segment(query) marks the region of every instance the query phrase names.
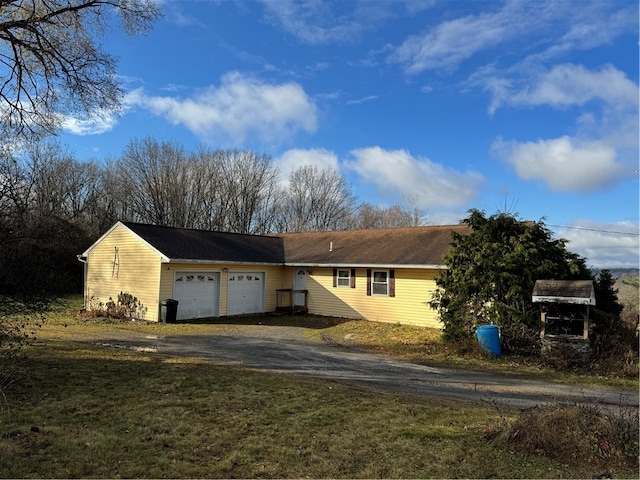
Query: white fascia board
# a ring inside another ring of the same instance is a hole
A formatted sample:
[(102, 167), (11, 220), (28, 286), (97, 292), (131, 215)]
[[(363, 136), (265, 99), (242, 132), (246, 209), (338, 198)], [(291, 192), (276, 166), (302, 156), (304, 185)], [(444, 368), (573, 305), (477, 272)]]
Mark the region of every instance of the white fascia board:
[(448, 268), (446, 265), (413, 264), (354, 264), (350, 263), (346, 264), (334, 263), (285, 263), (285, 266), (298, 267), (307, 267), (330, 268), (386, 268), (403, 269), (401, 268), (410, 269), (410, 268), (417, 269), (429, 269), (444, 270)]
[(560, 303), (564, 304), (587, 305), (596, 305), (595, 298), (592, 297), (588, 298), (568, 297), (550, 296), (532, 296), (532, 303)]
[(97, 240), (84, 252), (81, 255), (85, 257), (87, 256), (89, 252), (107, 236), (118, 226), (123, 224), (119, 221), (118, 221), (106, 232)]
[(258, 262), (246, 262), (230, 261), (210, 260), (194, 259), (166, 258), (168, 259), (163, 259), (163, 263), (172, 264), (180, 263), (193, 264), (203, 264), (226, 265), (253, 265), (276, 266), (283, 266), (285, 265), (280, 263)]
[(86, 257), (91, 250), (105, 238), (114, 230), (119, 226), (121, 226), (129, 231), (131, 234), (135, 236), (143, 243), (160, 257), (162, 262), (166, 262), (169, 261), (169, 258), (137, 234), (130, 229), (120, 221), (118, 221), (104, 234), (85, 251), (82, 255)]

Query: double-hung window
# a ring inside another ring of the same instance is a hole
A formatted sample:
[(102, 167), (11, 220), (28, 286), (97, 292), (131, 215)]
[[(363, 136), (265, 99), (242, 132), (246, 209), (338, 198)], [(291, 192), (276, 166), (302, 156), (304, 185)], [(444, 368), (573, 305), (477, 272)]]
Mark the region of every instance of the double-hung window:
[(379, 270), (367, 269), (367, 295), (384, 296), (395, 297), (395, 269), (383, 270)]
[(372, 295), (388, 295), (389, 291), (389, 284), (388, 271), (378, 271), (374, 270), (372, 280)]
[(341, 269), (333, 268), (333, 287), (339, 287), (356, 288), (356, 268), (348, 269)]
[(350, 271), (345, 269), (346, 270), (341, 270), (339, 269), (337, 273), (337, 286), (340, 287), (350, 287), (351, 284)]

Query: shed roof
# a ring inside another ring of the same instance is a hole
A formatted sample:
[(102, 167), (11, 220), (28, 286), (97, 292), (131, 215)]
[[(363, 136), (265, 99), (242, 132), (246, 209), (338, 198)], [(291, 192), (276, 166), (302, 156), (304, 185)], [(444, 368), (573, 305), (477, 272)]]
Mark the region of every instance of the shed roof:
[(589, 305), (595, 305), (595, 292), (592, 280), (537, 280), (534, 286), (532, 297), (532, 303), (539, 303), (548, 302), (553, 303), (563, 303)]

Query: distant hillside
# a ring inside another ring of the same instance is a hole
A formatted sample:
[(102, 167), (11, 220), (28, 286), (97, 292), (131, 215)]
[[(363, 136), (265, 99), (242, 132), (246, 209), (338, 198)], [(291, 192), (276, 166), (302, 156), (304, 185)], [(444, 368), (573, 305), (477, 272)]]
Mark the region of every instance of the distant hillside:
[[(612, 268), (608, 269), (611, 273), (612, 277), (615, 279), (622, 280), (628, 278), (634, 278), (640, 276), (640, 268)], [(597, 277), (602, 269), (592, 269), (593, 274)]]

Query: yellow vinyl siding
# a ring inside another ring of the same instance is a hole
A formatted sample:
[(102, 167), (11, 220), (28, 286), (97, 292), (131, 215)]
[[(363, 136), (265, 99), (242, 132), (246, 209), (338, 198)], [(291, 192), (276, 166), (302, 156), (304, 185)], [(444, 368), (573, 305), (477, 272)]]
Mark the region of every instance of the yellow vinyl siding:
[[(193, 263), (174, 263), (168, 264), (166, 263), (162, 265), (162, 271), (160, 285), (160, 299), (173, 298), (174, 274), (175, 271), (191, 271), (195, 272), (202, 271), (220, 272), (220, 301), (219, 312), (220, 316), (227, 316), (228, 278), (229, 274), (240, 272), (265, 272), (265, 289), (264, 293), (265, 305), (265, 311), (270, 312), (275, 311), (276, 305), (276, 289), (282, 288), (283, 280), (283, 273), (284, 269), (278, 265), (248, 265)], [(228, 273), (223, 270), (228, 268)]]
[(367, 320), (439, 328), (441, 324), (436, 311), (426, 305), (436, 287), (435, 282), (437, 271), (433, 270), (395, 268), (395, 297), (376, 295), (367, 296), (367, 283), (366, 268), (356, 268), (356, 288), (344, 287), (333, 287), (333, 268), (313, 268), (313, 275), (307, 277), (308, 301), (310, 313), (348, 318), (362, 318)]
[[(220, 316), (227, 316), (228, 284), (229, 274), (244, 272), (265, 272), (264, 297), (265, 312), (275, 311), (277, 304), (277, 289), (294, 287), (295, 272), (301, 267), (285, 267), (281, 265), (192, 263), (163, 263), (160, 254), (122, 224), (117, 224), (86, 252), (86, 305), (90, 307), (108, 302), (111, 297), (115, 302), (120, 291), (136, 296), (147, 310), (143, 318), (152, 321), (159, 320), (159, 301), (173, 297), (175, 271), (205, 271), (219, 273), (220, 285), (218, 312)], [(435, 288), (435, 280), (439, 271), (416, 268), (395, 268), (395, 297), (376, 295), (367, 296), (367, 268), (356, 268), (356, 288), (346, 287), (333, 287), (333, 268), (310, 267), (306, 280), (308, 313), (349, 318), (361, 318), (373, 321), (404, 324), (439, 328), (441, 324), (436, 311), (429, 308), (428, 303)]]
[(158, 291), (160, 271), (160, 258), (158, 254), (122, 225), (118, 225), (87, 253), (87, 268), (86, 305), (89, 307), (108, 302), (111, 297), (115, 302), (120, 292), (128, 293), (136, 297), (147, 309), (143, 318), (149, 320), (158, 320)]

